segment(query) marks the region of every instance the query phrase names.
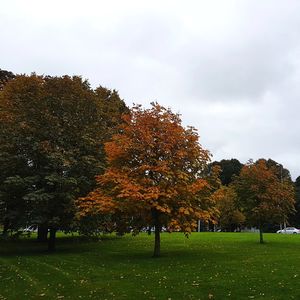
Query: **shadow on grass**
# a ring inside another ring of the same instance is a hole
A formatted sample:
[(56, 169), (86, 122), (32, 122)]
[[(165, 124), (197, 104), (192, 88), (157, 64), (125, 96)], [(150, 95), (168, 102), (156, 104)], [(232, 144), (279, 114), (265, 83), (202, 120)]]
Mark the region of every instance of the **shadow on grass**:
[(98, 248), (99, 243), (102, 243), (107, 241), (120, 239), (120, 237), (112, 235), (108, 236), (95, 237), (79, 236), (73, 236), (69, 235), (71, 236), (58, 237), (56, 243), (56, 250), (52, 252), (48, 251), (48, 246), (47, 242), (40, 242), (32, 237), (23, 237), (19, 239), (0, 239), (0, 256), (24, 256), (47, 255), (52, 255), (71, 254), (87, 252), (91, 252), (94, 248)]
[[(64, 255), (84, 253), (95, 256), (103, 256), (109, 260), (115, 260), (120, 262), (128, 260), (137, 262), (146, 260), (155, 261), (152, 257), (154, 244), (152, 239), (138, 238), (129, 236), (121, 237), (114, 235), (105, 235), (100, 237), (89, 237), (74, 235), (68, 235), (64, 236), (58, 236), (57, 240), (56, 251), (52, 252), (47, 251), (47, 243), (41, 243), (36, 241), (33, 236), (29, 238), (25, 237), (18, 240), (0, 240), (0, 256), (35, 256), (44, 255), (49, 256)], [(257, 255), (278, 249), (283, 250), (295, 247), (295, 242), (299, 241), (300, 247), (300, 239), (294, 237), (282, 239), (275, 236), (266, 236), (265, 243), (260, 245), (257, 238), (245, 239), (245, 236), (220, 234), (218, 235), (211, 235), (211, 239), (197, 239), (183, 240), (175, 239), (167, 239), (161, 243), (161, 257), (156, 261), (167, 261), (171, 259), (182, 259), (203, 260), (212, 260), (216, 261), (223, 260), (233, 260), (246, 257), (248, 252), (252, 251)], [(107, 244), (108, 241), (113, 241), (114, 245)]]

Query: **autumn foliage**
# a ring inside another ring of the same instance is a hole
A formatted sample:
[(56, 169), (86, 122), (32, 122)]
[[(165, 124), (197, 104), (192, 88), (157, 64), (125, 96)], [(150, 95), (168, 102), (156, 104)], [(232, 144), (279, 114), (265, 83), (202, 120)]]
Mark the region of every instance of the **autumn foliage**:
[[(137, 232), (145, 227), (155, 227), (156, 239), (159, 239), (159, 233), (163, 225), (170, 231), (180, 230), (188, 234), (196, 227), (198, 219), (209, 221), (216, 214), (211, 196), (213, 189), (214, 174), (205, 178), (207, 164), (210, 159), (210, 153), (199, 145), (197, 132), (193, 127), (183, 128), (179, 115), (157, 104), (152, 103), (152, 108), (143, 110), (141, 106), (133, 107), (130, 114), (124, 116), (124, 123), (120, 128), (120, 132), (114, 135), (111, 141), (105, 144), (108, 166), (104, 174), (97, 177), (98, 187), (84, 198), (80, 198), (77, 203), (80, 210), (79, 216), (84, 217), (88, 215), (111, 214), (118, 230), (124, 232), (131, 230)], [(156, 248), (155, 255), (159, 255), (159, 240), (156, 240)]]
[(217, 208), (219, 212), (218, 219), (218, 224), (222, 230), (227, 231), (233, 231), (239, 228), (243, 225), (245, 221), (245, 217), (240, 208), (237, 200), (237, 196), (235, 191), (232, 186), (228, 187), (229, 186), (223, 186), (214, 193), (217, 198), (216, 205), (217, 203)]
[(294, 211), (295, 198), (293, 185), (291, 181), (287, 179), (281, 180), (275, 167), (268, 167), (266, 160), (261, 159), (254, 163), (250, 162), (243, 167), (239, 177), (237, 177), (233, 185), (238, 197), (239, 202), (242, 207), (248, 223), (260, 229), (260, 242), (263, 243), (263, 238), (262, 234), (264, 225), (268, 224), (271, 222), (282, 222), (287, 219), (288, 215)]

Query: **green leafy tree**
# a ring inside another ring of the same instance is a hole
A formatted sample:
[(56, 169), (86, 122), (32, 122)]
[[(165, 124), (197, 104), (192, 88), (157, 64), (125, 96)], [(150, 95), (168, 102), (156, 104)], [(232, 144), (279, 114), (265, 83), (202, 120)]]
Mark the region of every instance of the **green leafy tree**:
[[(23, 190), (19, 198), (20, 205), (14, 206), (13, 210), (22, 212), (25, 202), (26, 218), (23, 222), (35, 224), (50, 231), (49, 244), (49, 249), (55, 249), (55, 236), (57, 229), (67, 230), (73, 225), (75, 210), (74, 199), (85, 194), (93, 188), (95, 184), (94, 176), (103, 172), (106, 164), (103, 149), (103, 143), (109, 136), (108, 131), (113, 130), (109, 127), (121, 121), (120, 114), (117, 118), (118, 112), (122, 113), (126, 108), (124, 103), (114, 92), (114, 104), (109, 103), (110, 97), (103, 99), (99, 93), (92, 90), (87, 82), (76, 76), (50, 77), (32, 75), (30, 76), (18, 76), (12, 81), (6, 84), (0, 95), (1, 115), (1, 126), (6, 134), (1, 135), (2, 150), (0, 156), (7, 159), (7, 165), (17, 158), (17, 165), (10, 173), (3, 176), (2, 183), (7, 186), (7, 175), (16, 177), (25, 182), (31, 182), (30, 187)], [(8, 193), (7, 188), (3, 187), (1, 196), (2, 218), (6, 220), (12, 208), (10, 194), (15, 192), (14, 188)], [(113, 124), (105, 121), (110, 116), (105, 105), (115, 105), (119, 100), (119, 106), (112, 111)]]
[[(24, 225), (27, 221), (27, 214), (28, 212), (26, 202), (23, 197), (28, 193), (32, 191), (33, 185), (35, 181), (35, 177), (22, 177), (19, 175), (8, 177), (1, 183), (0, 200), (0, 204), (1, 212), (0, 216), (2, 217), (1, 223), (3, 224), (3, 235), (7, 236), (9, 229), (13, 230), (17, 230)], [(10, 201), (2, 201), (8, 199)]]
[(234, 178), (234, 176), (238, 176), (243, 166), (244, 165), (238, 161), (240, 160), (234, 159), (229, 159), (231, 160), (225, 159), (224, 159), (220, 161), (215, 161), (210, 165), (215, 166), (219, 166), (221, 171), (220, 172), (220, 178), (222, 185), (228, 186), (233, 180)]
[(274, 171), (279, 180), (292, 182), (291, 176), (289, 170), (283, 167), (283, 165), (271, 159), (267, 159), (269, 160), (266, 160), (266, 164), (268, 168), (272, 168)]
[(5, 84), (9, 81), (15, 77), (15, 76), (12, 72), (0, 69), (0, 90), (2, 90), (3, 89)]

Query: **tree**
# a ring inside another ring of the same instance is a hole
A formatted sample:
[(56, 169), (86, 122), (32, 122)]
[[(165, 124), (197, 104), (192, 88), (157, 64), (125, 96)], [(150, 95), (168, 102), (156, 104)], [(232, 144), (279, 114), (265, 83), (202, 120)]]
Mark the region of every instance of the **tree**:
[(175, 114), (156, 103), (152, 103), (152, 108), (143, 110), (139, 105), (132, 108), (130, 114), (124, 116), (124, 123), (120, 128), (120, 132), (114, 135), (111, 141), (105, 144), (108, 166), (104, 174), (97, 177), (98, 187), (85, 197), (81, 198), (77, 201), (80, 211), (79, 217), (90, 215), (101, 215), (112, 214), (112, 224), (116, 224), (118, 232), (125, 232), (132, 231), (137, 234), (144, 227), (155, 227), (154, 257), (158, 257), (160, 253), (160, 234), (162, 226), (167, 227), (169, 231), (181, 230), (188, 235), (197, 225), (197, 220), (201, 219), (205, 221), (211, 220), (215, 214), (211, 196), (214, 174), (205, 179), (206, 170), (210, 157), (210, 153), (199, 145), (197, 131), (193, 127), (183, 128), (179, 115)]
[(278, 177), (276, 172), (276, 168), (272, 167), (268, 168), (266, 160), (261, 159), (254, 163), (250, 162), (243, 167), (239, 176), (235, 180), (233, 184), (244, 213), (248, 224), (256, 226), (259, 228), (260, 236), (260, 243), (263, 243), (263, 227), (268, 223), (276, 221), (278, 222), (282, 220), (282, 216), (287, 216), (294, 211), (294, 207), (295, 199), (293, 186), (290, 181), (286, 180), (281, 181)]
[(217, 208), (219, 211), (218, 223), (222, 230), (229, 231), (233, 231), (237, 228), (241, 226), (245, 221), (245, 217), (239, 208), (237, 196), (235, 191), (233, 187), (222, 186), (219, 190), (216, 191), (217, 199)]
[[(286, 181), (284, 182), (289, 182), (290, 185), (293, 185), (292, 179), (289, 170), (283, 167), (283, 165), (271, 159), (266, 160), (266, 162), (267, 168), (272, 168), (277, 177), (281, 182)], [(280, 228), (283, 226), (281, 225), (285, 226), (289, 222), (289, 218), (284, 214), (281, 219), (280, 222)], [(290, 216), (292, 219), (294, 214)], [(296, 188), (294, 185), (295, 190), (296, 192)], [(296, 204), (297, 206), (297, 201)]]
[(233, 181), (234, 177), (234, 176), (238, 176), (243, 166), (244, 165), (238, 161), (240, 160), (234, 159), (229, 159), (231, 160), (225, 159), (224, 159), (220, 161), (215, 161), (210, 165), (215, 166), (219, 166), (221, 170), (220, 174), (220, 178), (223, 186), (224, 185), (227, 186)]
[(5, 84), (9, 81), (15, 77), (15, 76), (12, 72), (0, 69), (0, 90), (2, 90), (3, 89)]
[(297, 177), (294, 184), (295, 190), (295, 199), (296, 199), (295, 203), (295, 207), (296, 213), (289, 218), (289, 222), (294, 226), (298, 227), (299, 229), (300, 225), (300, 176), (298, 177)]
[[(55, 246), (55, 236), (57, 229), (67, 230), (73, 225), (74, 221), (75, 208), (74, 201), (77, 197), (85, 195), (95, 186), (95, 175), (103, 172), (106, 165), (103, 148), (104, 141), (111, 133), (111, 126), (121, 121), (120, 115), (127, 107), (114, 91), (114, 102), (109, 104), (110, 95), (105, 100), (96, 92), (92, 90), (87, 82), (76, 76), (72, 77), (66, 76), (60, 77), (38, 76), (34, 75), (28, 76), (18, 76), (13, 80), (7, 83), (0, 95), (0, 125), (2, 129), (0, 148), (0, 158), (6, 165), (6, 171), (1, 178), (0, 210), (1, 214), (0, 219), (11, 228), (19, 226), (11, 216), (22, 215), (21, 223), (34, 224), (45, 230), (47, 236), (48, 228), (50, 232), (49, 243), (49, 249), (53, 250)], [(106, 105), (113, 105), (114, 109), (111, 114), (107, 113)], [(115, 123), (110, 123), (105, 120), (111, 116)]]
[(289, 170), (283, 167), (283, 165), (271, 159), (267, 159), (269, 160), (266, 160), (266, 164), (268, 168), (273, 168), (274, 171), (279, 180), (289, 181), (292, 182), (291, 176)]

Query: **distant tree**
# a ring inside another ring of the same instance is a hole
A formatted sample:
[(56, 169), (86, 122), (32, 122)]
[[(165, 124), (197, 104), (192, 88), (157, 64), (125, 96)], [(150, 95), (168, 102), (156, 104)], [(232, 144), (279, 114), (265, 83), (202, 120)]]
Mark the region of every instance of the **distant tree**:
[(294, 215), (290, 216), (289, 221), (290, 224), (299, 228), (300, 226), (300, 176), (298, 177), (297, 177), (294, 184), (295, 190), (295, 196), (296, 194), (295, 201), (295, 208), (296, 212)]
[[(268, 168), (272, 168), (274, 171), (277, 177), (281, 182), (285, 181), (291, 183), (289, 184), (293, 185), (293, 181), (292, 180), (291, 175), (288, 169), (284, 168), (283, 165), (271, 159), (267, 159), (266, 162)], [(292, 221), (295, 217), (294, 213), (289, 216), (283, 215), (281, 220), (280, 223), (285, 225), (290, 222), (288, 221), (290, 220)]]
[(234, 176), (238, 176), (243, 166), (244, 165), (238, 161), (240, 160), (234, 159), (224, 159), (220, 161), (215, 161), (210, 165), (215, 166), (219, 166), (221, 170), (220, 173), (220, 177), (222, 184), (223, 185), (227, 186), (228, 185), (233, 181), (234, 177)]
[(2, 90), (3, 89), (5, 84), (9, 81), (15, 77), (15, 76), (12, 72), (0, 69), (0, 90)]
[(201, 219), (205, 221), (212, 219), (215, 212), (214, 204), (211, 195), (213, 189), (214, 173), (206, 179), (204, 178), (209, 160), (210, 154), (199, 145), (197, 132), (193, 127), (183, 128), (179, 115), (172, 113), (170, 109), (166, 109), (159, 105), (152, 103), (152, 108), (143, 110), (140, 105), (133, 107), (129, 115), (124, 116), (125, 124), (120, 127), (120, 132), (114, 135), (111, 142), (105, 144), (108, 163), (108, 167), (104, 174), (97, 177), (98, 187), (86, 197), (79, 199), (80, 216), (112, 214), (113, 222), (117, 223), (117, 230), (121, 232), (132, 231), (137, 234), (143, 227), (155, 227), (155, 234), (154, 257), (160, 256), (160, 233), (163, 225), (170, 230), (181, 230), (188, 234), (197, 226), (197, 220)]
[(269, 168), (273, 168), (274, 171), (279, 180), (288, 181), (292, 182), (291, 176), (289, 170), (283, 167), (283, 165), (271, 159), (268, 159), (266, 162), (267, 167)]
[[(7, 84), (0, 94), (0, 125), (3, 130), (0, 142), (0, 158), (5, 164), (6, 170), (1, 178), (0, 188), (1, 192), (0, 209), (1, 214), (0, 218), (8, 227), (13, 228), (23, 223), (36, 224), (46, 232), (50, 231), (49, 244), (49, 251), (55, 248), (55, 236), (57, 229), (67, 229), (73, 225), (75, 210), (74, 200), (79, 196), (86, 195), (95, 185), (95, 175), (102, 173), (106, 165), (103, 147), (104, 142), (112, 132), (110, 126), (122, 121), (120, 115), (127, 109), (124, 103), (114, 92), (114, 102), (110, 104), (97, 93), (91, 89), (87, 81), (75, 76), (47, 77), (33, 75), (31, 76), (18, 76)], [(106, 104), (114, 106), (111, 115), (107, 112)], [(112, 124), (106, 121), (110, 116), (115, 120)], [(17, 225), (15, 221), (19, 215), (23, 216)], [(13, 168), (9, 169), (10, 164)]]
[(244, 215), (239, 208), (237, 196), (235, 190), (231, 187), (223, 186), (216, 193), (218, 197), (217, 204), (216, 206), (219, 211), (218, 224), (222, 230), (229, 231), (233, 231), (237, 228), (244, 224), (245, 220), (245, 216)]
[(103, 146), (103, 142), (110, 140), (113, 134), (116, 133), (118, 125), (122, 122), (121, 116), (126, 113), (127, 114), (130, 112), (124, 101), (121, 100), (119, 95), (116, 90), (110, 90), (104, 87), (100, 86), (95, 89), (95, 94), (100, 108), (101, 116), (101, 143)]
[(268, 168), (266, 160), (261, 159), (254, 163), (250, 162), (243, 167), (239, 176), (234, 180), (234, 187), (246, 218), (248, 224), (258, 227), (260, 232), (260, 243), (263, 243), (263, 229), (265, 225), (275, 221), (280, 222), (283, 216), (287, 218), (290, 213), (294, 212), (295, 195), (293, 186), (290, 181), (286, 180), (281, 181), (278, 177), (276, 172), (276, 168), (272, 167)]

